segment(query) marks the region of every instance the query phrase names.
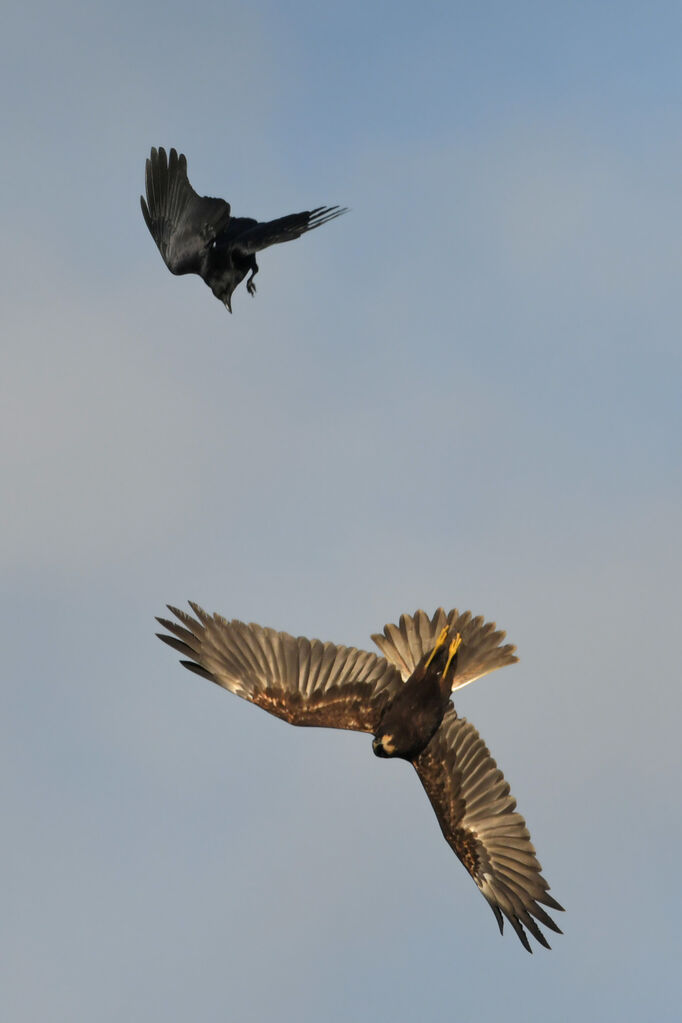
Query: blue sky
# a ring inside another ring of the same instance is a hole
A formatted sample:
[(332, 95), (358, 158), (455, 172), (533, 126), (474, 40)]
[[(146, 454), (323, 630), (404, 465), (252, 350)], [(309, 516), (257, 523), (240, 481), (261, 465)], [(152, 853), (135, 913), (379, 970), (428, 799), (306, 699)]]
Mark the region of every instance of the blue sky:
[[(14, 1022), (45, 1020), (412, 1020), (416, 1018), (677, 1020), (679, 1011), (680, 680), (680, 436), (682, 17), (678, 4), (354, 4), (333, 8), (311, 4), (10, 4), (0, 48), (3, 95), (1, 466), (0, 597), (5, 669), (0, 737), (6, 890), (0, 929), (1, 1016)], [(496, 620), (518, 646), (521, 662), (464, 690), (456, 705), (479, 729), (512, 786), (554, 893), (567, 910), (551, 953), (526, 954), (512, 934), (500, 938), (490, 910), (448, 848), (410, 766), (375, 760), (366, 736), (291, 728), (185, 672), (154, 637), (154, 615), (189, 598), (227, 615), (359, 647), (403, 611), (459, 606)], [(267, 218), (336, 201), (352, 212), (308, 238), (263, 253), (256, 300), (238, 290), (231, 318), (198, 278), (174, 279), (163, 266), (138, 209), (150, 145), (181, 148), (197, 191), (227, 197), (235, 213)]]

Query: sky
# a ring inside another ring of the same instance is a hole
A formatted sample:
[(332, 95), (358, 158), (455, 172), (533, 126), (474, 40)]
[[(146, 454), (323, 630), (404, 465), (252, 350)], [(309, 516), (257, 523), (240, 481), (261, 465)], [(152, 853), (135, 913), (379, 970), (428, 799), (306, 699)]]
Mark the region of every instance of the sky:
[[(680, 1000), (680, 675), (682, 212), (682, 11), (677, 3), (274, 3), (10, 3), (0, 41), (3, 143), (0, 419), (0, 629), (4, 663), (0, 725), (3, 909), (0, 919), (0, 1016), (15, 1023), (78, 1021), (367, 1020), (678, 1020)], [(518, 798), (554, 896), (567, 908), (551, 950), (528, 956), (511, 931), (501, 938), (490, 910), (446, 844), (410, 765), (374, 759), (368, 735), (292, 728), (185, 671), (155, 637), (154, 616), (189, 599), (226, 616), (369, 649), (370, 634), (416, 608), (471, 608), (506, 629), (522, 660), (458, 693), (457, 709), (477, 726)], [(337, 202), (351, 212), (299, 241), (262, 253), (255, 300), (239, 288), (231, 317), (198, 278), (170, 276), (139, 214), (145, 160), (153, 144), (185, 151), (193, 187), (261, 220)]]

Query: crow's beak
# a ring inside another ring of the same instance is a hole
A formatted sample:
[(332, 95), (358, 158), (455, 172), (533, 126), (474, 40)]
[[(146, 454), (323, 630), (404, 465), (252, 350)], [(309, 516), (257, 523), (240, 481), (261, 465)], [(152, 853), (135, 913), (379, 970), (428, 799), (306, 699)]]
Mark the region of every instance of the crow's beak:
[(224, 300), (224, 304), (227, 309), (230, 313), (232, 313), (231, 304), (231, 298), (227, 298), (229, 299)]

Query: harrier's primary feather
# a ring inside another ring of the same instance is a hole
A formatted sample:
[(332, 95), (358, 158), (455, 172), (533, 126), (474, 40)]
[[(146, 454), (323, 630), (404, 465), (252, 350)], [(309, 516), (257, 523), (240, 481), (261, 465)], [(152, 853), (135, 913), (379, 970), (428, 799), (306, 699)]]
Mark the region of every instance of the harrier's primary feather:
[(527, 932), (546, 948), (550, 948), (540, 926), (562, 933), (544, 908), (563, 909), (550, 895), (526, 827), (501, 771), (473, 726), (458, 717), (450, 698), (453, 690), (517, 659), (514, 646), (502, 643), (506, 635), (479, 616), (440, 609), (430, 618), (422, 611), (400, 617), (399, 625), (386, 625), (382, 634), (373, 637), (384, 656), (289, 634), (208, 613), (192, 602), (193, 616), (169, 605), (176, 620), (157, 619), (166, 631), (158, 637), (182, 654), (184, 666), (290, 723), (372, 732), (376, 756), (403, 758), (412, 762), (431, 802), (444, 835), (492, 908), (501, 931), (506, 917), (526, 949), (532, 952)]
[(142, 212), (148, 228), (169, 270), (174, 274), (198, 274), (231, 313), (231, 295), (248, 273), (247, 289), (252, 296), (256, 290), (253, 278), (258, 271), (255, 253), (274, 244), (292, 240), (348, 212), (342, 207), (320, 207), (265, 222), (249, 218), (232, 218), (230, 204), (221, 198), (200, 197), (188, 181), (186, 157), (171, 147), (169, 154), (161, 147), (152, 149), (146, 164), (145, 184), (146, 198), (140, 197)]

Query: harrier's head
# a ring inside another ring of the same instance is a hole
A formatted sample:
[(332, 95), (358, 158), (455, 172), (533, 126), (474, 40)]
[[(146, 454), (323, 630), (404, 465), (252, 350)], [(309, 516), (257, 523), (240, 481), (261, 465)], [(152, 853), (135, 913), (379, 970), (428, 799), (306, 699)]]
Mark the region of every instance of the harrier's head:
[(384, 758), (390, 758), (394, 753), (396, 748), (393, 742), (394, 736), (387, 734), (385, 735), (381, 735), (373, 739), (372, 748), (376, 756)]

